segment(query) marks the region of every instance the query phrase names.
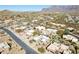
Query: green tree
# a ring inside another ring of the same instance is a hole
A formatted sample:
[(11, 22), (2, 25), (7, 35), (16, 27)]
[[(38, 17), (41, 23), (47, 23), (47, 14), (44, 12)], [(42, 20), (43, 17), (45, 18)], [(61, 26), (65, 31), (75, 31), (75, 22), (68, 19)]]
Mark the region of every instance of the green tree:
[(38, 48), (38, 51), (42, 53), (46, 52), (44, 51), (46, 50), (42, 47)]
[(67, 29), (66, 30), (65, 28), (64, 33), (66, 36), (69, 32), (69, 30)]
[(65, 30), (61, 29), (57, 31), (57, 33), (62, 39), (63, 37), (64, 31)]

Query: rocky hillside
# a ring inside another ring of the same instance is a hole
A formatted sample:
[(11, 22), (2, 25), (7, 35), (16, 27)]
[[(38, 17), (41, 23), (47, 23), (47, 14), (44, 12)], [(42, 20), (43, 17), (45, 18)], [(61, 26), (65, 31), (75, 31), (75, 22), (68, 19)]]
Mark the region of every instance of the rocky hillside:
[(43, 8), (42, 11), (49, 11), (52, 12), (50, 11), (55, 12), (78, 12), (79, 10), (79, 5), (54, 5), (52, 6), (48, 7), (50, 8)]

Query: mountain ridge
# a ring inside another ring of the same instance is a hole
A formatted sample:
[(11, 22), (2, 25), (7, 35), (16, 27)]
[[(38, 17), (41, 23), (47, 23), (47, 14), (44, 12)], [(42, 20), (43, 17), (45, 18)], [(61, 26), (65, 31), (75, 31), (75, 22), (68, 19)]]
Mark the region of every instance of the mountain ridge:
[(54, 5), (52, 6), (51, 6), (47, 8), (43, 8), (42, 11), (45, 12), (78, 12), (79, 10), (79, 5)]

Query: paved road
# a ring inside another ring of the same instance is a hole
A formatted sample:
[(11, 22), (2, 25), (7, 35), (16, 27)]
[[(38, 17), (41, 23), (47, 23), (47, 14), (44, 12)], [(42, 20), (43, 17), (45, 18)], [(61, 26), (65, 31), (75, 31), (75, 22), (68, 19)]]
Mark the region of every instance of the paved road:
[(22, 41), (20, 41), (22, 40), (13, 33), (9, 30), (5, 28), (0, 28), (9, 34), (13, 39), (13, 41), (14, 39), (16, 43), (17, 43), (25, 50), (26, 54), (39, 54), (35, 51), (30, 47)]

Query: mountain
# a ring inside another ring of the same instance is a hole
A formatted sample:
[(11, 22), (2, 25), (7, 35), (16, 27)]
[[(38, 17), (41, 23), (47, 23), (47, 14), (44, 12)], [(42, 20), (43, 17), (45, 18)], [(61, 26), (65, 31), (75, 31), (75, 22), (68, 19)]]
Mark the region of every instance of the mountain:
[(78, 12), (79, 10), (79, 5), (54, 5), (52, 6), (51, 6), (47, 8), (43, 8), (42, 11), (45, 12)]

